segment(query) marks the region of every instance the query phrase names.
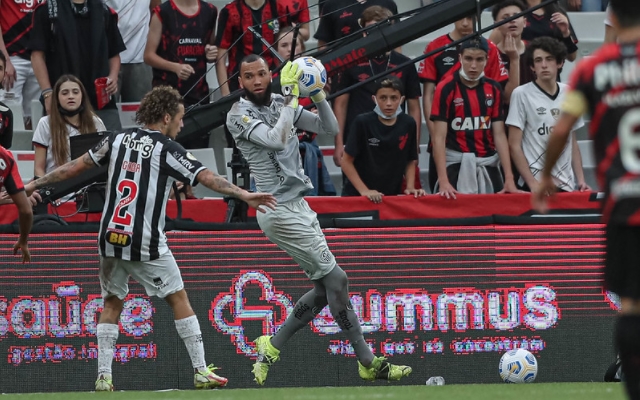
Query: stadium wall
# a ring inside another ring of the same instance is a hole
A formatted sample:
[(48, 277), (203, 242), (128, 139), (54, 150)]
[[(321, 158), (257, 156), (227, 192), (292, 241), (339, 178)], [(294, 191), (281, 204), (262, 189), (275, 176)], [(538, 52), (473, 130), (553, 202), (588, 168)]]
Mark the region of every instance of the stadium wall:
[[(403, 384), (423, 384), (428, 377), (440, 374), (449, 383), (499, 383), (498, 362), (504, 350), (524, 346), (538, 357), (540, 382), (573, 381), (601, 381), (606, 368), (615, 358), (612, 342), (613, 321), (620, 303), (600, 286), (604, 247), (602, 224), (505, 225), (327, 229), (327, 239), (341, 266), (350, 274), (350, 291), (354, 308), (361, 318), (366, 338), (377, 353), (386, 355), (392, 362), (411, 365), (415, 371)], [(17, 235), (0, 235), (0, 353), (0, 393), (17, 392), (92, 390), (97, 368), (96, 318), (101, 308), (95, 233), (34, 234), (30, 244), (34, 261), (23, 265), (9, 252)], [(267, 240), (260, 231), (168, 232), (170, 246), (183, 272), (186, 287), (201, 324), (208, 362), (214, 362), (233, 388), (252, 387), (253, 338), (277, 329), (298, 298), (312, 286), (291, 259)], [(116, 389), (127, 390), (191, 389), (193, 377), (183, 342), (177, 337), (170, 308), (157, 298), (149, 298), (137, 284), (132, 284), (123, 315), (113, 372)], [(351, 348), (326, 309), (307, 328), (295, 335), (282, 352), (282, 359), (270, 371), (267, 387), (361, 385)]]

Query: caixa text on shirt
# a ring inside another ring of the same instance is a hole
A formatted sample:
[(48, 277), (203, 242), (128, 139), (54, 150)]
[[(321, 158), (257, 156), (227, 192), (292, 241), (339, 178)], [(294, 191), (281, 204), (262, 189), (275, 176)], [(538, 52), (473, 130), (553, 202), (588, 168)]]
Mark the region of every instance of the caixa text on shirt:
[(132, 139), (130, 134), (126, 134), (122, 140), (122, 144), (131, 150), (140, 152), (143, 158), (148, 158), (150, 157), (155, 146), (153, 139), (146, 135), (138, 139)]

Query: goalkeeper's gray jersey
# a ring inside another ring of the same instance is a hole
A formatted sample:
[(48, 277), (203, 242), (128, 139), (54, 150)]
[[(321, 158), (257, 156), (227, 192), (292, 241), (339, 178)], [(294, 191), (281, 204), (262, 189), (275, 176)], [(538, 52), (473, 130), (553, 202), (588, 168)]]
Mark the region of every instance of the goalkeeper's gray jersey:
[(243, 98), (234, 104), (227, 116), (227, 126), (243, 156), (247, 161), (255, 181), (258, 192), (273, 194), (279, 202), (284, 202), (304, 196), (314, 186), (304, 172), (299, 151), (299, 145), (296, 128), (320, 134), (338, 134), (338, 123), (329, 105), (325, 100), (317, 104), (318, 114), (307, 111), (300, 106), (295, 110), (284, 105), (284, 96), (272, 94), (270, 106), (258, 106)]

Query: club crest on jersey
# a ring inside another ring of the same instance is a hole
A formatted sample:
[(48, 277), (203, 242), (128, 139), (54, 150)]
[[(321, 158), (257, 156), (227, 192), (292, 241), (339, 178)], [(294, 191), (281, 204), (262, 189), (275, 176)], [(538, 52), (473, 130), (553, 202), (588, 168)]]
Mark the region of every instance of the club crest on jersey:
[(269, 29), (271, 29), (272, 30), (274, 34), (276, 34), (278, 33), (280, 29), (279, 22), (277, 19), (272, 19), (274, 20), (269, 21), (267, 25), (268, 25)]
[(491, 129), (491, 116), (482, 116), (480, 117), (468, 117), (464, 118), (458, 117), (454, 119), (451, 124), (452, 129), (457, 131), (478, 130)]
[(132, 139), (130, 134), (125, 135), (122, 141), (122, 144), (131, 150), (140, 152), (143, 158), (148, 158), (150, 157), (155, 146), (153, 140), (147, 134), (139, 139)]
[(554, 108), (550, 110), (552, 117), (556, 120), (558, 120), (560, 117), (560, 109), (556, 108)]

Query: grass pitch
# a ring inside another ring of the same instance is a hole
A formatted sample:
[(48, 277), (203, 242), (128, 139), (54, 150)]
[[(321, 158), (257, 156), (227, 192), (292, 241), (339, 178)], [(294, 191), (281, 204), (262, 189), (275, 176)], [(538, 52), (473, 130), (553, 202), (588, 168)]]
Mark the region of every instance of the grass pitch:
[(419, 400), (513, 400), (626, 400), (622, 383), (562, 383), (540, 384), (533, 383), (517, 385), (498, 384), (427, 386), (398, 386), (336, 387), (294, 388), (271, 389), (267, 388), (251, 389), (223, 389), (212, 391), (184, 391), (140, 392), (134, 391), (106, 393), (92, 393), (82, 392), (60, 393), (12, 394), (0, 395), (0, 400), (97, 400), (121, 399), (152, 400), (176, 399), (181, 400), (344, 400), (374, 400), (378, 399)]

